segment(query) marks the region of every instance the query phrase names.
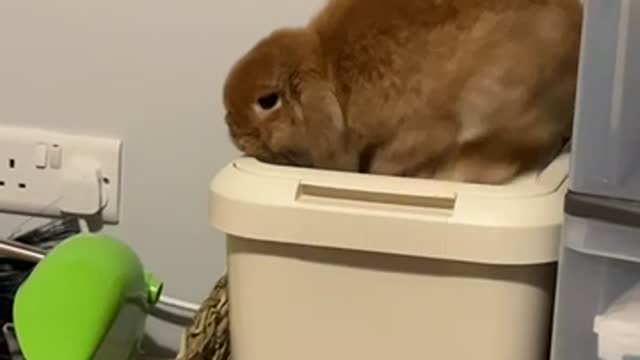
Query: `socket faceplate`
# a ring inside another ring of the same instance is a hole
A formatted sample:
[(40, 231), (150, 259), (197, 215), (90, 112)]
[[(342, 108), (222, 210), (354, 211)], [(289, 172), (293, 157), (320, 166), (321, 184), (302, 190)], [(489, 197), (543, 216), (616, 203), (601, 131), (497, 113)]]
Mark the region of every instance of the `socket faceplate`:
[(99, 170), (102, 176), (101, 190), (106, 203), (101, 213), (101, 217), (104, 222), (113, 224), (119, 222), (120, 202), (120, 177), (122, 144), (120, 140), (96, 137), (72, 135), (43, 129), (0, 126), (0, 211), (29, 215), (56, 217), (62, 215), (58, 205), (62, 201), (65, 177), (71, 172), (92, 171), (78, 167), (92, 167)]

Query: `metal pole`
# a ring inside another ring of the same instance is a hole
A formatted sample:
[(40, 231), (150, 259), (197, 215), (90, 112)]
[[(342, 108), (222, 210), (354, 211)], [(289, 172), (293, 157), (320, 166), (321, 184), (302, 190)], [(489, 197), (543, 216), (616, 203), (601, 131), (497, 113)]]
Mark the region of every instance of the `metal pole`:
[(0, 240), (0, 257), (3, 256), (36, 263), (43, 259), (46, 255), (46, 252), (38, 248), (31, 246), (7, 240)]

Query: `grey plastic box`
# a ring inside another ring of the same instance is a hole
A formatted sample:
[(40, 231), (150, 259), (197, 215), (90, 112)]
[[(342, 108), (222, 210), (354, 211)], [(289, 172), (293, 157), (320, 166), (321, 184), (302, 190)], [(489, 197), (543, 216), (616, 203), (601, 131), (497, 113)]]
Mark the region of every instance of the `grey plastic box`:
[[(640, 354), (624, 344), (640, 344), (640, 333), (624, 338), (610, 328), (606, 334), (596, 332), (596, 328), (615, 313), (619, 314), (621, 300), (627, 301), (629, 294), (636, 294), (640, 281), (640, 0), (584, 0), (585, 15), (572, 153), (572, 167), (570, 175), (570, 190), (565, 203), (566, 215), (559, 268), (551, 354), (551, 360), (599, 360), (599, 351), (613, 359), (640, 359)], [(623, 316), (624, 329), (640, 329), (640, 316)], [(638, 304), (640, 299), (631, 299)]]
[(573, 143), (572, 159), (571, 190), (578, 192), (625, 199), (640, 200), (640, 0), (584, 0), (585, 14)]
[[(592, 218), (581, 218), (568, 215), (563, 230), (563, 247), (561, 253), (554, 323), (551, 360), (598, 360), (598, 336), (593, 328), (597, 316), (605, 314), (616, 301), (640, 282), (640, 224), (636, 227), (628, 225), (612, 223)], [(640, 354), (625, 354), (631, 358)]]

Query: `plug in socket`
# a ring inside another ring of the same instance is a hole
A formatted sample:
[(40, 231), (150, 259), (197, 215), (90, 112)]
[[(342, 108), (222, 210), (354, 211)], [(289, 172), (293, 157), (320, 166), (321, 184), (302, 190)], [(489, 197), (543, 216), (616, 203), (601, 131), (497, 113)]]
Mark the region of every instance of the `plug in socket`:
[(115, 223), (119, 222), (120, 204), (120, 168), (122, 145), (121, 140), (96, 137), (74, 135), (41, 129), (0, 126), (0, 211), (39, 216), (59, 216), (63, 214), (60, 208), (65, 191), (68, 196), (78, 195), (69, 192), (69, 188), (65, 182), (65, 173), (79, 170), (71, 166), (77, 166), (79, 158), (84, 163), (100, 171), (103, 176), (100, 191), (105, 200), (99, 214), (105, 223)]

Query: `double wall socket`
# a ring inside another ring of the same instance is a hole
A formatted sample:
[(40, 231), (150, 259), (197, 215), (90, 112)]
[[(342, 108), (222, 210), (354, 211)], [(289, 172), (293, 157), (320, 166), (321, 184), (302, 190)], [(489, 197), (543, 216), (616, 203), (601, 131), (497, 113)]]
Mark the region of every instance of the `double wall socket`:
[(120, 174), (122, 145), (120, 140), (94, 137), (72, 135), (41, 129), (0, 126), (0, 211), (29, 215), (57, 217), (63, 215), (67, 209), (92, 209), (95, 204), (95, 214), (77, 213), (81, 215), (99, 215), (105, 223), (115, 223), (119, 222), (120, 202)]

